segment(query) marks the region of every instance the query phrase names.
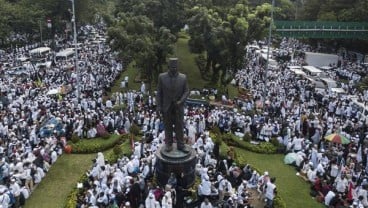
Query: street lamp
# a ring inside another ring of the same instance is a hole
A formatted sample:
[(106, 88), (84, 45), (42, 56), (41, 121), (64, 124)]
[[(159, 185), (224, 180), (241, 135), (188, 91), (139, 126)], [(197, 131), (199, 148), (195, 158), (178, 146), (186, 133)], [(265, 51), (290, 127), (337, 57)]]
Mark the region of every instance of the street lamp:
[(43, 46), (43, 42), (42, 29), (42, 22), (43, 21), (39, 20), (39, 24), (40, 34), (40, 38), (41, 46)]
[(73, 31), (74, 35), (73, 36), (73, 40), (75, 56), (74, 59), (75, 59), (74, 63), (74, 67), (77, 74), (77, 94), (78, 104), (80, 101), (80, 72), (78, 66), (77, 60), (78, 60), (77, 42), (76, 19), (75, 12), (75, 2), (74, 0), (70, 0), (72, 3), (72, 15)]
[(272, 34), (273, 18), (273, 14), (274, 10), (275, 0), (272, 0), (271, 13), (271, 19), (269, 27), (268, 44), (267, 42), (268, 47), (267, 52), (267, 57), (265, 73), (264, 80), (264, 103), (266, 100), (266, 91), (267, 75), (269, 66), (269, 62), (270, 50), (272, 38)]

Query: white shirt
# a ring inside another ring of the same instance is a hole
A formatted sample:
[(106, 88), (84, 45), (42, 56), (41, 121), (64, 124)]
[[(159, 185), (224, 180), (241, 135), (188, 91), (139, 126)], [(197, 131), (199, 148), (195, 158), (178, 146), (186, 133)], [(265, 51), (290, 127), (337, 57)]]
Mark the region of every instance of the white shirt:
[(172, 208), (173, 206), (172, 202), (171, 193), (170, 191), (167, 191), (164, 196), (162, 200), (162, 208)]
[(265, 196), (267, 199), (273, 200), (273, 199), (275, 196), (274, 192), (276, 187), (276, 185), (270, 182), (267, 183), (267, 184)]
[(9, 186), (11, 187), (9, 187), (14, 196), (17, 197), (20, 195), (20, 187), (18, 183), (16, 182), (13, 183)]
[(211, 182), (207, 180), (202, 180), (202, 181), (199, 187), (199, 193), (202, 195), (209, 196), (211, 193)]
[(207, 204), (204, 202), (202, 202), (200, 208), (213, 208), (212, 204), (210, 202)]
[(325, 197), (325, 205), (328, 206), (329, 206), (330, 203), (333, 197), (337, 196), (336, 195), (333, 191), (329, 191)]
[(10, 204), (10, 199), (8, 195), (9, 194), (4, 193), (0, 195), (0, 204), (1, 204), (3, 208), (8, 208), (9, 202)]

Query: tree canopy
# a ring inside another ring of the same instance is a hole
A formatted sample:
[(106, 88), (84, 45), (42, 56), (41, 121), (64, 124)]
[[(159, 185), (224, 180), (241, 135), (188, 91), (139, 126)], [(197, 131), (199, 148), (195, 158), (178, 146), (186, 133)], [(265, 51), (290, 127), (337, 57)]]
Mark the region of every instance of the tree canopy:
[[(33, 41), (35, 35), (39, 35), (40, 26), (45, 32), (48, 18), (52, 23), (52, 29), (47, 32), (51, 34), (58, 33), (63, 33), (66, 27), (66, 23), (71, 21), (71, 0), (0, 0), (0, 11), (1, 15), (0, 20), (0, 45), (7, 46), (10, 42), (10, 38), (12, 34), (20, 34), (26, 37), (24, 40), (16, 40), (30, 43), (29, 42)], [(106, 4), (105, 0), (85, 0), (81, 1), (75, 0), (76, 16), (77, 24), (93, 23), (95, 19), (95, 15), (102, 9), (104, 8)]]
[(302, 5), (302, 14), (301, 18), (304, 20), (314, 20), (335, 21), (355, 21), (359, 22), (364, 21), (368, 21), (368, 1), (364, 0), (309, 0), (304, 2)]
[(211, 79), (212, 83), (216, 83), (220, 77), (222, 84), (228, 84), (230, 75), (242, 68), (244, 64), (245, 46), (251, 41), (260, 39), (263, 37), (266, 26), (270, 21), (269, 14), (271, 5), (264, 4), (255, 8), (250, 8), (246, 1), (241, 1), (230, 7), (217, 7), (195, 6), (189, 10), (190, 17), (188, 20), (189, 31), (190, 36), (189, 45), (192, 52), (200, 54), (197, 64), (204, 75), (212, 74)]

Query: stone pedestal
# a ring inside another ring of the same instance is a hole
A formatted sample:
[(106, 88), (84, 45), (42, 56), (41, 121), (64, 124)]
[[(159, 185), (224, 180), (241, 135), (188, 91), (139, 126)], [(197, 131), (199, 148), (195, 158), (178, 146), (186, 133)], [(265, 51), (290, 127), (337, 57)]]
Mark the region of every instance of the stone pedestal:
[(185, 188), (192, 186), (195, 180), (195, 168), (197, 160), (196, 159), (196, 154), (195, 150), (188, 146), (186, 148), (190, 149), (190, 153), (185, 153), (178, 151), (176, 147), (176, 143), (173, 144), (174, 149), (170, 152), (165, 151), (165, 145), (161, 145), (156, 152), (156, 157), (157, 157), (155, 166), (156, 172), (157, 182), (162, 186), (166, 185), (172, 171), (174, 173), (177, 175), (184, 173), (183, 179), (187, 185)]

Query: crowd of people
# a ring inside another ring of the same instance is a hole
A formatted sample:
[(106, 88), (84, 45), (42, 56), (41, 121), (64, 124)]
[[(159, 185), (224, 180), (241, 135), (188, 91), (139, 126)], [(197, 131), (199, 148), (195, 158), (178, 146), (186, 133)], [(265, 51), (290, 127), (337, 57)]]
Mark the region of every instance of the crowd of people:
[[(152, 180), (155, 173), (155, 152), (164, 141), (164, 135), (161, 118), (156, 113), (156, 103), (155, 94), (147, 91), (143, 82), (139, 91), (126, 90), (107, 96), (110, 89), (123, 70), (123, 63), (115, 58), (106, 44), (92, 45), (87, 42), (79, 49), (78, 73), (73, 66), (73, 60), (57, 61), (53, 60), (54, 52), (45, 57), (53, 62), (50, 69), (36, 69), (32, 65), (27, 76), (13, 76), (5, 74), (1, 69), (0, 84), (1, 91), (0, 120), (0, 206), (5, 207), (21, 207), (29, 196), (61, 154), (65, 145), (74, 135), (85, 139), (112, 133), (119, 134), (128, 133), (132, 124), (138, 125), (144, 134), (144, 143), (135, 143), (133, 155), (121, 158), (114, 164), (109, 164), (104, 158), (103, 154), (99, 153), (92, 168), (88, 173), (88, 179), (83, 185), (85, 193), (78, 198), (78, 207), (181, 207), (185, 204), (196, 204), (201, 207), (213, 207), (215, 202), (224, 207), (253, 207), (258, 197), (265, 200), (267, 208), (272, 206), (276, 192), (275, 178), (270, 176), (268, 172), (260, 173), (245, 164), (236, 164), (230, 149), (227, 158), (221, 158), (219, 152), (219, 144), (212, 140), (208, 132), (216, 126), (223, 133), (233, 133), (240, 137), (246, 135), (257, 141), (267, 142), (275, 137), (284, 148), (286, 155), (293, 153), (295, 158), (292, 164), (296, 166), (299, 175), (303, 177), (312, 184), (311, 195), (329, 207), (349, 206), (358, 207), (368, 207), (367, 192), (368, 185), (367, 164), (368, 148), (365, 143), (367, 127), (364, 113), (354, 108), (351, 96), (339, 94), (327, 90), (323, 96), (317, 93), (308, 80), (287, 70), (288, 62), (280, 63), (278, 69), (266, 70), (260, 63), (260, 56), (254, 51), (249, 51), (247, 65), (234, 76), (234, 84), (249, 91), (248, 99), (235, 99), (236, 110), (222, 106), (188, 105), (185, 109), (185, 131), (187, 142), (196, 150), (198, 158), (196, 173), (201, 183), (194, 189), (198, 200), (192, 201), (193, 195), (185, 187), (180, 175), (172, 174), (165, 187), (157, 187)], [(340, 66), (336, 66), (336, 72), (327, 74), (333, 79), (347, 79), (347, 84), (342, 85), (346, 92), (354, 95), (357, 100), (365, 100), (367, 93), (356, 90), (355, 85), (360, 78), (354, 70), (358, 65), (344, 61)], [(7, 59), (12, 60), (20, 56), (27, 56), (28, 51), (38, 45), (29, 45), (7, 54)], [(342, 144), (327, 141), (324, 137), (334, 133), (346, 137), (349, 142)], [(62, 88), (74, 91), (70, 93), (49, 94), (49, 90)], [(121, 87), (128, 88), (129, 77), (121, 83)], [(45, 127), (49, 132), (41, 135), (39, 131)], [(301, 64), (304, 60), (298, 59), (291, 64)], [(56, 124), (44, 126), (52, 119)], [(62, 126), (62, 130), (54, 128), (57, 124)], [(80, 86), (80, 97), (76, 92)], [(125, 108), (114, 108), (114, 106), (125, 106)], [(97, 28), (97, 32), (104, 33)], [(67, 43), (61, 46), (66, 48)], [(225, 96), (223, 100), (230, 99)]]
[[(347, 79), (345, 84), (341, 84), (347, 94), (339, 94), (327, 89), (323, 95), (317, 93), (314, 88), (306, 78), (294, 74), (291, 70), (287, 70), (288, 63), (284, 63), (279, 69), (266, 71), (257, 65), (259, 56), (254, 53), (250, 56), (252, 60), (246, 69), (239, 72), (236, 77), (239, 85), (251, 90), (253, 99), (241, 103), (245, 110), (253, 110), (257, 100), (264, 99), (263, 111), (257, 111), (244, 125), (244, 133), (250, 133), (252, 137), (267, 141), (273, 137), (285, 146), (285, 153), (295, 156), (295, 160), (292, 164), (296, 166), (299, 175), (305, 177), (312, 185), (311, 195), (329, 207), (341, 207), (345, 206), (360, 207), (367, 207), (366, 183), (367, 179), (367, 148), (365, 140), (367, 136), (367, 122), (364, 113), (365, 109), (359, 107), (353, 102), (354, 98), (363, 104), (368, 91), (360, 92), (356, 89), (356, 84), (360, 78), (356, 71), (360, 69), (359, 65), (344, 60), (340, 66), (334, 66), (337, 73), (326, 73), (332, 79)], [(325, 138), (333, 134), (338, 137), (345, 137), (347, 142), (329, 141)], [(267, 82), (263, 82), (265, 74), (267, 73)], [(295, 65), (302, 65), (298, 61)]]
[(166, 208), (175, 207), (199, 207), (203, 208), (210, 207), (243, 207), (247, 208), (254, 207), (254, 203), (261, 204), (265, 204), (270, 208), (276, 193), (275, 178), (270, 176), (266, 170), (262, 175), (247, 164), (243, 168), (235, 163), (234, 150), (232, 147), (227, 154), (228, 158), (220, 159), (219, 155), (219, 144), (213, 141), (207, 129), (192, 143), (189, 139), (188, 142), (197, 153), (197, 164), (195, 170), (196, 175), (200, 180), (199, 184), (191, 188), (187, 189), (187, 184), (182, 175), (176, 175), (172, 172), (165, 185), (160, 187), (154, 180), (155, 170), (156, 152), (161, 144), (164, 144), (164, 133), (159, 126), (157, 135), (151, 135), (155, 130), (154, 123), (151, 130), (144, 131), (145, 135), (152, 138), (141, 142), (135, 142), (132, 156), (125, 155), (115, 163), (111, 164), (105, 160), (103, 153), (98, 153), (96, 159), (93, 160), (93, 167), (87, 174), (88, 178), (80, 187), (83, 191), (78, 200), (78, 207), (140, 207), (153, 208), (162, 207)]
[[(101, 44), (97, 45), (85, 43), (79, 50), (79, 61), (78, 72), (75, 70), (72, 59), (55, 61), (55, 52), (46, 53), (42, 58), (52, 63), (49, 68), (38, 68), (31, 62), (22, 64), (27, 69), (27, 73), (15, 75), (6, 73), (17, 65), (16, 57), (29, 57), (29, 50), (42, 45), (38, 44), (27, 45), (10, 52), (2, 57), (10, 66), (1, 65), (0, 84), (1, 88), (0, 123), (0, 206), (4, 208), (9, 207), (19, 207), (23, 205), (34, 189), (41, 181), (51, 166), (62, 153), (67, 141), (75, 135), (81, 138), (100, 136), (119, 130), (124, 130), (124, 125), (118, 122), (111, 126), (117, 116), (111, 112), (111, 106), (107, 105), (104, 100), (113, 83), (123, 71), (123, 64), (115, 58), (107, 45)], [(64, 89), (77, 89), (77, 79), (80, 75), (80, 96), (79, 100), (76, 93), (68, 92)], [(60, 48), (71, 47), (71, 43), (67, 41), (60, 41)], [(99, 33), (103, 33), (102, 28), (95, 28)], [(54, 89), (58, 89), (57, 93), (48, 93)]]

